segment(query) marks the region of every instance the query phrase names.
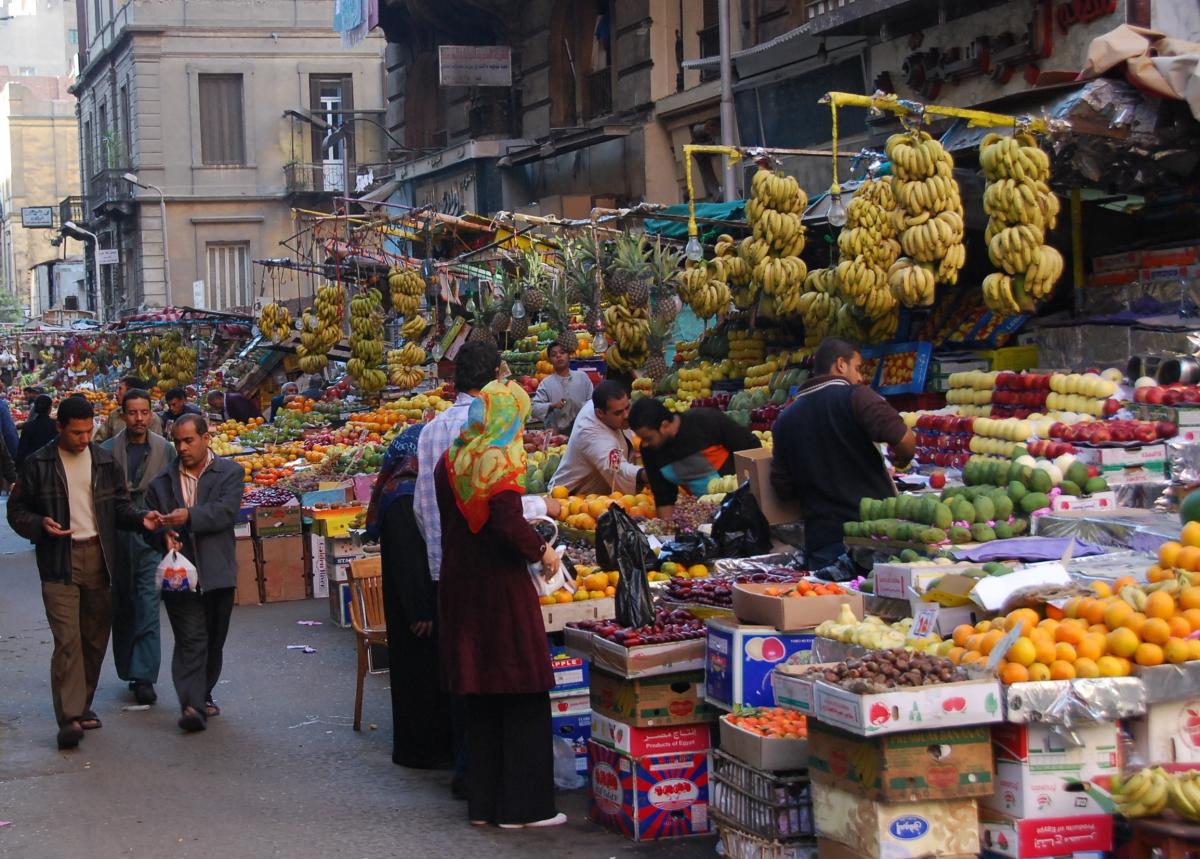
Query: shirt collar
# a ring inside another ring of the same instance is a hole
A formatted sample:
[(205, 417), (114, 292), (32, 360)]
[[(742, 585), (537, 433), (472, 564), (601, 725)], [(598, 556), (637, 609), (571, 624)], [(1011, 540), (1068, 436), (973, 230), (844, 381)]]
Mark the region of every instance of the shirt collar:
[(179, 460), (179, 468), (181, 479), (185, 479), (198, 480), (205, 472), (211, 468), (215, 461), (216, 457), (212, 450), (209, 448), (206, 461), (201, 471), (198, 475), (192, 475), (190, 471)]

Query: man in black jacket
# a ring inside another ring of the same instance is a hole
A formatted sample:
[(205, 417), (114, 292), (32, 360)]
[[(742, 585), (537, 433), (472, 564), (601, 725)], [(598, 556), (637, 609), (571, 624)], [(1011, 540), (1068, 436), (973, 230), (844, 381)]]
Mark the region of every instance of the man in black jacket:
[(112, 610), (110, 586), (112, 566), (117, 560), (116, 530), (156, 529), (160, 516), (138, 510), (130, 501), (125, 481), (111, 454), (92, 442), (94, 412), (90, 402), (80, 397), (67, 397), (57, 412), (58, 442), (35, 451), (22, 463), (6, 514), (12, 530), (34, 543), (47, 618), (54, 640), (50, 681), (58, 727), (57, 741), (60, 748), (75, 748), (86, 730), (102, 727), (91, 707), (109, 639)]
[(207, 719), (221, 712), (211, 697), (222, 668), (222, 654), (233, 606), (237, 576), (234, 529), (242, 498), (244, 472), (240, 465), (211, 453), (208, 423), (202, 416), (186, 414), (175, 421), (172, 430), (178, 458), (151, 481), (146, 496), (147, 506), (160, 513), (163, 525), (169, 529), (164, 536), (165, 547), (182, 552), (198, 570), (198, 590), (183, 592), (164, 592), (163, 599), (175, 637), (172, 676), (181, 706), (180, 728), (189, 732), (205, 730)]

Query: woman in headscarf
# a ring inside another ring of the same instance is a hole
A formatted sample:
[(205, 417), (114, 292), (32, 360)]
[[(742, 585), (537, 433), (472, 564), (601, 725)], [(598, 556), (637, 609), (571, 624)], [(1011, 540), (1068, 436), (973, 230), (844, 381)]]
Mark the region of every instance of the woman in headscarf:
[(469, 756), (467, 773), (468, 817), (472, 824), (497, 824), (505, 828), (559, 825), (567, 820), (555, 807), (549, 691), (554, 685), (546, 633), (527, 564), (541, 562), (548, 578), (558, 569), (559, 557), (524, 517), (522, 502), (526, 469), (522, 429), (531, 409), (528, 395), (515, 383), (491, 382), (471, 405), (466, 425), (437, 467), (435, 482), (443, 534), (443, 558), (439, 588), (440, 650), (444, 675), (450, 692), (465, 697)]
[(393, 440), (385, 455), (367, 512), (366, 535), (380, 540), (384, 608), (388, 632), (388, 660), (392, 706), (393, 742), (392, 762), (400, 765), (426, 769), (443, 765), (452, 759), (449, 703), (439, 681), (437, 639), (434, 634), (437, 605), (436, 585), (429, 576), (425, 546), (414, 515), (413, 499), (418, 471), (417, 443), (424, 424), (409, 427)]
[(58, 427), (51, 415), (52, 399), (47, 395), (41, 394), (34, 400), (32, 412), (22, 427), (15, 461), (18, 469), (27, 456), (55, 440), (58, 435)]

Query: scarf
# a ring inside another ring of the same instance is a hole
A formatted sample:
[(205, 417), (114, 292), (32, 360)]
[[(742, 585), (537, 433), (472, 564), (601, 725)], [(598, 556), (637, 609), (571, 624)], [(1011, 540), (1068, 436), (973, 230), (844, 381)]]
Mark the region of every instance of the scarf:
[(455, 499), (472, 533), (478, 533), (487, 522), (491, 497), (503, 491), (515, 491), (524, 495), (526, 476), (526, 457), (523, 441), (523, 428), (530, 411), (530, 401), (526, 392), (514, 382), (504, 383), (496, 381), (486, 385), (470, 407), (467, 420), (459, 436), (451, 445), (446, 455), (447, 469)]
[(369, 538), (375, 540), (379, 538), (381, 524), (388, 509), (399, 498), (414, 495), (418, 468), (417, 449), (419, 437), (426, 424), (417, 424), (407, 428), (394, 438), (386, 451), (377, 480), (373, 488), (372, 495), (366, 516), (365, 532)]

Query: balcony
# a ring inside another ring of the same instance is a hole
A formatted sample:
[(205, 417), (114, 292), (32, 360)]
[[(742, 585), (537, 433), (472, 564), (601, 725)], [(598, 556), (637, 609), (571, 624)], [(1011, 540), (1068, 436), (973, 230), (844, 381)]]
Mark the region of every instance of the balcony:
[(284, 165), (285, 190), (288, 194), (301, 195), (343, 194), (345, 189), (344, 174), (344, 165), (339, 162), (331, 162), (314, 164), (293, 162)]
[(79, 223), (85, 220), (84, 205), (84, 197), (77, 195), (73, 195), (65, 198), (59, 203), (59, 211), (58, 222), (60, 226), (69, 222)]
[(594, 119), (612, 113), (612, 69), (606, 68), (588, 74), (585, 79), (586, 93), (587, 119)]
[(133, 186), (124, 178), (124, 174), (131, 172), (131, 168), (127, 166), (104, 169), (93, 175), (88, 184), (83, 214), (88, 218), (109, 215), (127, 216), (132, 213), (134, 199)]
[[(720, 57), (720, 35), (718, 26), (710, 26), (699, 31), (699, 56), (703, 58)], [(702, 83), (720, 78), (720, 70), (719, 65), (700, 68), (700, 79)]]
[(945, 0), (939, 3), (929, 3), (922, 0), (810, 0), (804, 7), (806, 21), (803, 27), (806, 34), (811, 36), (858, 35), (878, 36), (883, 42), (999, 5), (1004, 0)]

